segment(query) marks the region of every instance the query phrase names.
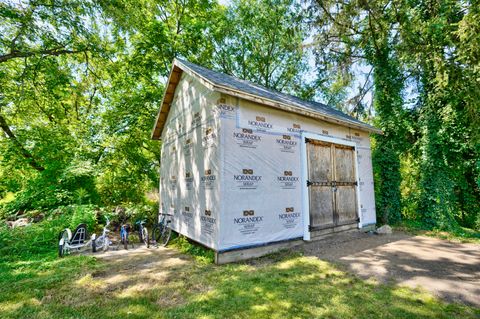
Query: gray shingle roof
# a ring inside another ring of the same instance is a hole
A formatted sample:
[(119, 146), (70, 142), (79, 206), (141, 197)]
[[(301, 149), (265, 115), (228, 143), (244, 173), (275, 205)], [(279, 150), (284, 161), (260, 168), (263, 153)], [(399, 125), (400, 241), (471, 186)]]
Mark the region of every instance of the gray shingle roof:
[(243, 80), (220, 72), (214, 71), (190, 62), (176, 58), (179, 62), (200, 76), (211, 82), (215, 85), (220, 85), (231, 89), (240, 91), (263, 98), (269, 99), (279, 103), (291, 105), (319, 113), (328, 117), (334, 118), (359, 125), (373, 131), (379, 131), (379, 130), (370, 125), (360, 121), (355, 118), (322, 103), (311, 101), (306, 101), (294, 96), (275, 91), (249, 81)]

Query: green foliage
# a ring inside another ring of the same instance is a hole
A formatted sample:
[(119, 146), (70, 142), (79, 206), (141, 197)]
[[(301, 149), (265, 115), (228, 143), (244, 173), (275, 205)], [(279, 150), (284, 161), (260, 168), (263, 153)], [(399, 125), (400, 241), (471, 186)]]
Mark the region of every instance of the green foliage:
[(402, 106), (403, 102), (402, 92), (403, 86), (401, 79), (400, 67), (397, 58), (391, 52), (391, 45), (387, 40), (389, 35), (385, 35), (385, 42), (371, 44), (366, 48), (367, 58), (374, 67), (374, 108), (377, 113), (375, 122), (384, 134), (375, 137), (375, 146), (372, 156), (374, 167), (376, 194), (376, 201), (377, 215), (383, 223), (390, 224), (398, 222), (401, 218), (401, 197), (400, 188), (401, 180), (399, 155), (404, 148), (406, 127), (403, 122)]
[(392, 143), (384, 142), (385, 138), (383, 137), (379, 137), (375, 148), (373, 151), (372, 156), (373, 164), (375, 169), (374, 174), (376, 197), (376, 203), (377, 215), (381, 223), (390, 224), (398, 222), (401, 218), (401, 200), (400, 185), (401, 181), (400, 168), (400, 162), (398, 156), (398, 151)]
[(60, 206), (75, 204), (98, 203), (99, 199), (96, 188), (93, 167), (87, 162), (74, 163), (76, 162), (67, 165), (64, 169), (54, 170), (47, 169), (40, 174), (37, 174), (25, 183), (24, 188), (16, 194), (14, 200), (4, 204), (2, 209), (4, 217), (22, 212), (35, 209), (50, 210)]
[[(384, 135), (375, 137), (373, 156), (375, 179), (377, 217), (382, 222), (396, 223), (402, 215), (420, 222), (429, 229), (454, 229), (460, 225), (468, 227), (478, 227), (480, 207), (480, 189), (478, 184), (479, 134), (480, 109), (479, 62), (479, 5), (475, 2), (443, 1), (437, 2), (421, 1), (411, 2), (401, 1), (379, 1), (340, 3), (336, 1), (312, 1), (312, 25), (317, 28), (315, 45), (318, 65), (325, 70), (323, 79), (335, 92), (359, 91), (343, 104), (357, 103), (359, 109), (365, 109), (360, 103), (370, 82), (368, 78), (372, 74), (373, 102), (372, 123), (383, 130)], [(354, 88), (353, 74), (359, 75), (358, 68), (372, 67), (364, 85), (360, 85), (358, 90)], [(354, 107), (349, 109), (352, 115), (358, 115)]]
[[(198, 244), (188, 240), (185, 236), (179, 235), (172, 238), (169, 245), (173, 246), (183, 253), (191, 255), (199, 262), (206, 264), (214, 262), (215, 258), (213, 250), (204, 247)], [(172, 236), (173, 237), (173, 233)]]
[(129, 221), (132, 223), (139, 220), (146, 220), (148, 224), (152, 225), (158, 222), (157, 220), (158, 212), (158, 203), (142, 204), (128, 203), (121, 207), (117, 207), (111, 217), (120, 223), (127, 221)]
[[(159, 155), (158, 142), (150, 140), (150, 132), (163, 95), (164, 85), (173, 58), (180, 57), (286, 92), (295, 93), (305, 98), (319, 97), (329, 104), (380, 127), (385, 134), (374, 138), (373, 155), (378, 221), (395, 224), (402, 216), (420, 221), (430, 228), (480, 227), (480, 84), (480, 8), (476, 2), (380, 0), (365, 2), (312, 1), (307, 5), (289, 0), (236, 0), (225, 6), (211, 0), (159, 1), (148, 0), (133, 4), (130, 0), (108, 1), (47, 1), (4, 2), (0, 6), (0, 213), (0, 218), (18, 216), (34, 210), (50, 211), (60, 206), (82, 205), (139, 207), (149, 204), (144, 195), (158, 188)], [(316, 70), (308, 69), (314, 57)], [(130, 214), (139, 216), (144, 208)]]
[(290, 92), (302, 92), (306, 88), (304, 75), (307, 67), (306, 55), (302, 48), (302, 44), (307, 35), (301, 8), (296, 1), (288, 0), (261, 1), (255, 0), (235, 0), (229, 5), (223, 18), (219, 22), (215, 35), (215, 48), (213, 65), (221, 71), (265, 86), (279, 91)]
[(11, 260), (26, 260), (40, 258), (46, 255), (57, 255), (58, 238), (59, 232), (68, 226), (71, 219), (68, 214), (59, 214), (53, 215), (39, 223), (35, 223), (24, 227), (19, 227), (12, 229), (8, 229), (5, 223), (1, 223), (0, 228), (0, 263)]
[(59, 210), (63, 214), (67, 215), (67, 216), (71, 215), (70, 227), (73, 231), (78, 224), (85, 223), (89, 232), (93, 232), (97, 223), (97, 211), (94, 206), (88, 205), (78, 206), (66, 207), (66, 209), (57, 209), (57, 213)]
[(460, 242), (471, 243), (480, 243), (480, 232), (478, 229), (476, 230), (459, 226), (451, 227), (450, 231), (445, 231), (438, 229), (428, 229), (422, 221), (416, 220), (404, 219), (401, 223), (396, 226), (397, 229), (411, 233), (415, 235), (423, 235), (435, 237), (447, 240)]

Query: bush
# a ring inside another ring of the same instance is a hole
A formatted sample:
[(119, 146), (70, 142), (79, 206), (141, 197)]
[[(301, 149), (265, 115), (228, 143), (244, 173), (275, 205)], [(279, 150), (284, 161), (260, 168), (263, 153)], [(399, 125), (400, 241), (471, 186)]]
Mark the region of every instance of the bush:
[(191, 255), (198, 261), (204, 263), (213, 263), (215, 258), (214, 255), (214, 251), (198, 244), (192, 241), (188, 240), (188, 238), (180, 234), (171, 240), (171, 244), (183, 253)]
[(149, 225), (155, 224), (157, 221), (158, 205), (152, 204), (153, 205), (145, 204), (140, 204), (128, 203), (124, 205), (115, 207), (111, 209), (111, 213), (110, 215), (113, 222), (122, 223), (128, 222), (132, 224), (139, 220), (146, 220)]
[(59, 232), (69, 224), (70, 220), (70, 216), (66, 215), (51, 216), (40, 222), (27, 226), (10, 229), (4, 224), (0, 226), (0, 260), (5, 259), (30, 259), (42, 255), (50, 253), (56, 254), (57, 250)]
[(74, 161), (70, 165), (62, 169), (50, 168), (39, 174), (34, 178), (27, 180), (25, 187), (16, 193), (14, 200), (0, 206), (0, 218), (10, 217), (26, 211), (35, 210), (41, 210), (46, 211), (54, 209), (58, 207), (75, 204), (79, 205), (84, 204), (92, 204), (99, 203), (100, 199), (96, 190), (94, 169), (89, 162)]
[(89, 232), (93, 232), (97, 223), (97, 211), (94, 206), (90, 205), (75, 205), (68, 208), (73, 212), (71, 215), (70, 227), (73, 231), (80, 223), (85, 223)]

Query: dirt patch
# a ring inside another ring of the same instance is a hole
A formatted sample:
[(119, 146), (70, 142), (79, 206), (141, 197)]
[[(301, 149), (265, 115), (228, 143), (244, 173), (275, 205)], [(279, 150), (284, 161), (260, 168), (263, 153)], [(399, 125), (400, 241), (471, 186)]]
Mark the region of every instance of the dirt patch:
[(480, 308), (480, 245), (476, 244), (455, 243), (440, 239), (422, 236), (412, 236), (402, 232), (395, 232), (390, 235), (379, 235), (357, 232), (353, 233), (339, 234), (333, 237), (307, 244), (301, 248), (304, 254), (317, 256), (322, 259), (343, 264), (349, 270), (364, 278), (374, 278), (381, 282), (394, 282), (411, 287), (420, 287), (429, 291), (435, 295), (450, 302), (460, 302)]

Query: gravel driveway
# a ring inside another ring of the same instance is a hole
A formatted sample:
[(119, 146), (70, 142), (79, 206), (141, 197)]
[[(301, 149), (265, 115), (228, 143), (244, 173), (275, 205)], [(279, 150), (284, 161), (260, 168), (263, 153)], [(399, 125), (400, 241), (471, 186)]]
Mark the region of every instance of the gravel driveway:
[(377, 235), (358, 232), (341, 234), (318, 241), (309, 243), (300, 248), (307, 255), (314, 255), (322, 259), (339, 263), (344, 265), (351, 271), (363, 278), (375, 278), (381, 282), (394, 282), (412, 287), (422, 287), (437, 296), (451, 302), (459, 302), (480, 307), (480, 245), (474, 244), (455, 243), (440, 239), (422, 236), (411, 236), (402, 232), (395, 232), (390, 235)]

